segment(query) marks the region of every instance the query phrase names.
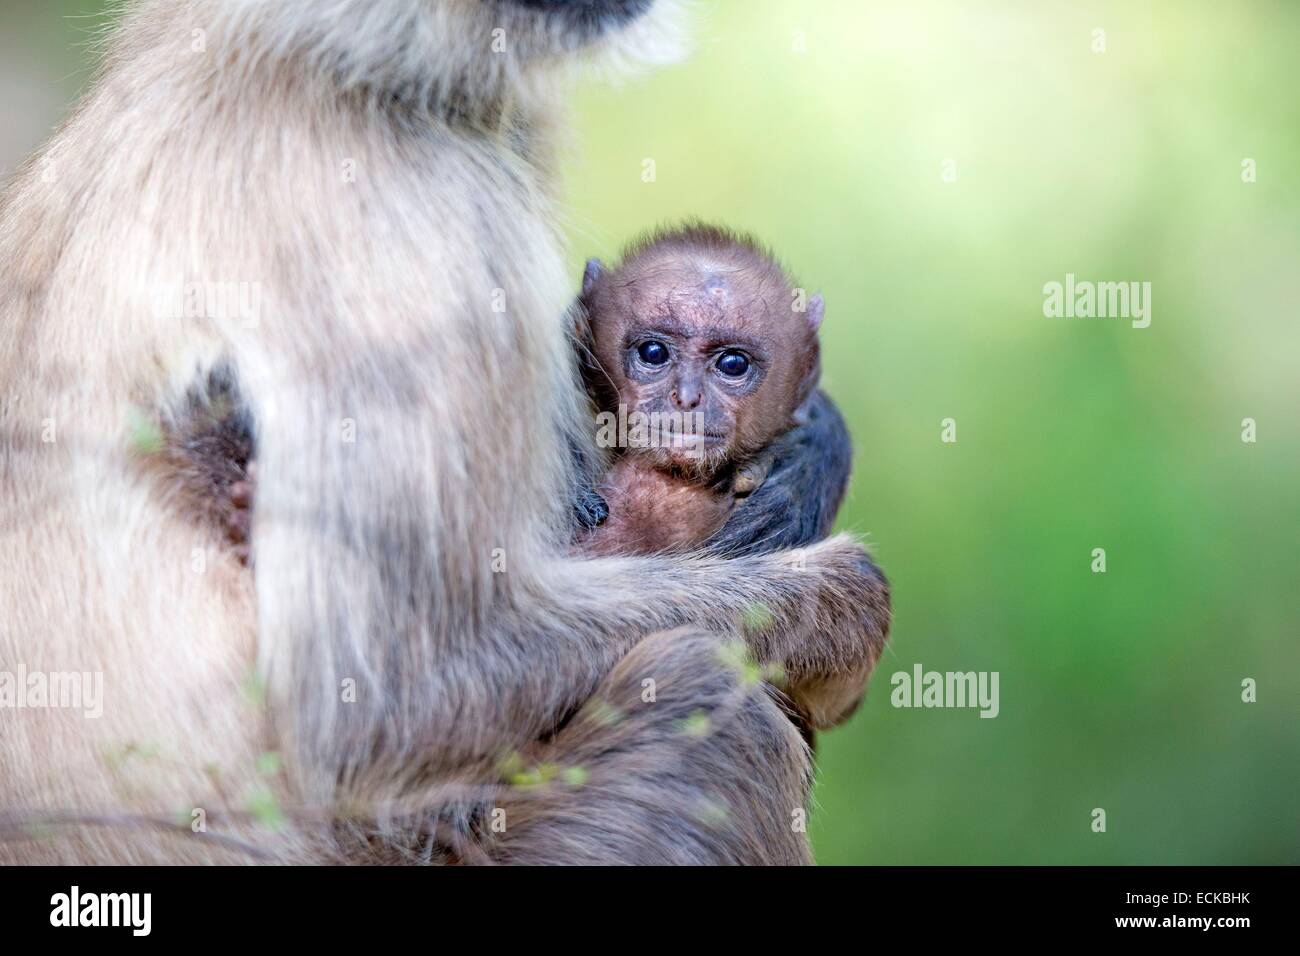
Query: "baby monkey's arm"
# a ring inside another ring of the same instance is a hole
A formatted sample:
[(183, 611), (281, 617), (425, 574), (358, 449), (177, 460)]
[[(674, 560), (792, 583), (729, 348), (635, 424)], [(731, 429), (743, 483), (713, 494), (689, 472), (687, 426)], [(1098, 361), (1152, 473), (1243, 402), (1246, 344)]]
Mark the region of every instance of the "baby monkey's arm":
[[(737, 486), (755, 482), (755, 487), (739, 503), (722, 529), (710, 539), (709, 547), (717, 553), (736, 556), (805, 547), (828, 536), (846, 491), (852, 460), (851, 444), (845, 423), (829, 397), (819, 390), (812, 395), (799, 424), (738, 473)], [(832, 727), (851, 715), (860, 702), (873, 662), (858, 660), (827, 674), (796, 680), (784, 688), (807, 723), (814, 728)], [(888, 631), (888, 607), (885, 603), (878, 626), (882, 635)], [(878, 576), (887, 594), (884, 576), (872, 565), (870, 571)]]

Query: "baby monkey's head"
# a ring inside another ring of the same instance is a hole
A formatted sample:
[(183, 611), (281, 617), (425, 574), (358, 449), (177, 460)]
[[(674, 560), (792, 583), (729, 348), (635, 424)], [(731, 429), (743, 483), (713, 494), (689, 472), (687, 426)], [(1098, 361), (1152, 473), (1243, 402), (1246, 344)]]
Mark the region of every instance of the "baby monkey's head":
[(795, 423), (796, 414), (815, 387), (819, 372), (818, 330), (825, 310), (820, 296), (806, 297), (771, 254), (750, 238), (710, 226), (695, 224), (657, 233), (632, 245), (617, 266), (607, 270), (597, 259), (587, 263), (579, 316), (588, 326), (580, 331), (593, 355), (588, 367), (589, 385), (602, 411), (618, 414), (620, 404), (634, 429), (636, 420), (658, 422), (662, 439), (634, 449), (663, 465), (706, 476), (756, 453)]

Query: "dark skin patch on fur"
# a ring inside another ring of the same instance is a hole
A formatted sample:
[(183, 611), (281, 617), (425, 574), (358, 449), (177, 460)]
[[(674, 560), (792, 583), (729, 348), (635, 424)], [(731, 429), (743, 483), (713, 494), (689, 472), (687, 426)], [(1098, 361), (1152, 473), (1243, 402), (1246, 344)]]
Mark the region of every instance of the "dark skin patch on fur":
[(254, 457), (255, 447), (253, 424), (230, 369), (221, 365), (192, 385), (178, 408), (161, 419), (163, 445), (161, 451), (181, 506), (197, 520), (219, 530), (239, 561), (247, 564), (250, 556), (249, 534), (255, 471)]

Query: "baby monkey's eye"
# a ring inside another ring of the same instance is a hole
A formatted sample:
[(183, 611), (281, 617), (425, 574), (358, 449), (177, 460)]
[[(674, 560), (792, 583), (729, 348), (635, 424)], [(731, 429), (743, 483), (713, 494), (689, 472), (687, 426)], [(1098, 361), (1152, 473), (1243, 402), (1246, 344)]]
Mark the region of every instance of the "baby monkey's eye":
[(749, 370), (750, 360), (744, 353), (732, 350), (721, 354), (716, 363), (717, 368), (725, 375), (733, 377), (738, 377), (743, 375)]
[(661, 342), (651, 340), (643, 343), (638, 348), (638, 354), (641, 360), (648, 365), (654, 366), (661, 365), (668, 361), (669, 355), (668, 348)]

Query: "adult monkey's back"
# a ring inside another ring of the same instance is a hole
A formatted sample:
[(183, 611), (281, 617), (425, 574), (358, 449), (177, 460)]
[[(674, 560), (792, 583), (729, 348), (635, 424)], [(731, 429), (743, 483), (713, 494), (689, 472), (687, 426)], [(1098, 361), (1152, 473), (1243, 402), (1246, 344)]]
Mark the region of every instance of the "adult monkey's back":
[[(551, 209), (558, 61), (609, 45), (646, 50), (669, 12), (635, 0), (573, 4), (540, 0), (150, 0), (130, 6), (98, 80), (75, 115), (5, 194), (0, 228), (3, 412), (0, 662), (38, 671), (103, 672), (103, 717), (57, 708), (0, 711), (0, 856), (22, 860), (240, 860), (253, 847), (272, 859), (400, 857), (440, 839), (472, 840), (497, 860), (800, 861), (808, 851), (789, 818), (802, 799), (807, 758), (788, 720), (719, 656), (707, 632), (651, 633), (681, 624), (723, 632), (758, 602), (772, 613), (748, 638), (760, 657), (783, 665), (796, 695), (866, 675), (884, 637), (888, 604), (879, 575), (852, 541), (730, 562), (675, 559), (572, 560), (566, 557), (572, 462), (582, 416), (561, 314), (569, 295)], [(140, 422), (166, 414), (216, 371), (255, 422), (259, 465), (253, 583), (188, 510)], [(501, 755), (518, 748), (529, 759), (583, 768), (550, 786), (499, 792)], [(269, 786), (289, 816), (277, 839), (247, 833)], [(242, 309), (216, 299), (168, 301), (178, 289), (242, 293)], [(534, 744), (593, 696), (611, 705), (581, 712), (540, 751)], [(681, 720), (701, 711), (717, 719), (683, 747)], [(472, 818), (482, 804), (506, 809), (504, 834)], [(635, 709), (643, 678), (657, 679), (657, 703)], [(166, 827), (183, 807), (207, 830)], [(804, 709), (836, 719), (840, 701)], [(54, 821), (28, 840), (18, 825)]]

